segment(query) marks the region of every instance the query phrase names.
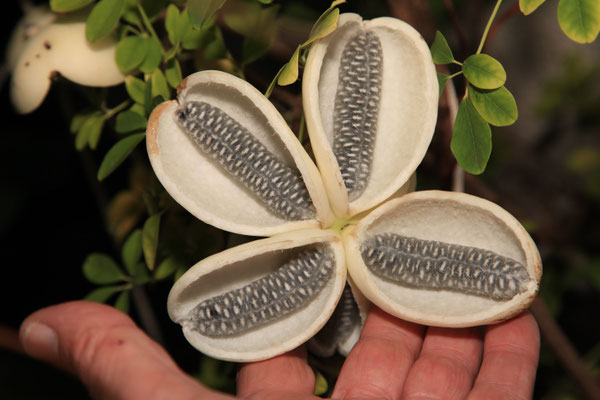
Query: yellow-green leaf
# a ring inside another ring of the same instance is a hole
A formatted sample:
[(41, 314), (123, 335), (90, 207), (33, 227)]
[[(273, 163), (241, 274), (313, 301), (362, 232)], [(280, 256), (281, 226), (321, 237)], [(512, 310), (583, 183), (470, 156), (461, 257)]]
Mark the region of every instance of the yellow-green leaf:
[(514, 97), (506, 87), (502, 86), (497, 89), (488, 90), (478, 89), (469, 84), (469, 91), (471, 100), (474, 106), (481, 116), (490, 124), (496, 126), (507, 126), (512, 124), (518, 119), (518, 109)]
[(144, 96), (146, 86), (145, 82), (138, 78), (131, 76), (127, 76), (125, 80), (125, 84), (126, 90), (129, 95), (136, 103), (143, 104), (145, 99)]
[(125, 290), (120, 293), (115, 302), (114, 307), (119, 310), (126, 314), (130, 313), (129, 312), (129, 306), (130, 302), (129, 297), (129, 290)]
[(471, 84), (482, 89), (495, 89), (503, 85), (506, 80), (506, 73), (501, 63), (492, 57), (486, 54), (476, 54), (467, 58), (464, 62), (462, 67), (464, 75)]
[(192, 24), (199, 28), (208, 20), (222, 7), (226, 0), (188, 0), (188, 8), (189, 18)]
[(566, 35), (572, 40), (579, 43), (590, 43), (594, 41), (600, 31), (600, 1), (596, 0), (560, 0), (558, 6), (558, 20), (561, 28)]
[(165, 73), (165, 77), (169, 85), (173, 88), (177, 88), (182, 79), (182, 74), (179, 61), (175, 58), (169, 60), (166, 66)]
[(89, 293), (85, 296), (84, 300), (92, 301), (102, 303), (106, 302), (109, 298), (119, 291), (123, 290), (123, 285), (119, 285), (115, 286), (111, 286), (101, 287), (94, 290)]
[(181, 263), (174, 257), (168, 257), (162, 262), (160, 264), (157, 268), (154, 274), (155, 279), (160, 280), (164, 279), (172, 275), (177, 269), (182, 268)]
[(126, 278), (115, 261), (109, 256), (103, 253), (92, 253), (86, 258), (82, 267), (84, 275), (88, 281), (98, 284), (107, 284), (114, 283), (126, 280)]
[(157, 96), (161, 96), (165, 100), (170, 98), (170, 90), (167, 83), (166, 79), (163, 73), (160, 69), (156, 69), (152, 74), (151, 78), (152, 84), (152, 98), (155, 98)]
[(133, 276), (135, 266), (141, 258), (142, 254), (142, 233), (141, 229), (137, 229), (132, 233), (131, 233), (125, 242), (122, 248), (121, 253), (121, 257), (124, 265), (129, 274)]
[(137, 112), (130, 110), (125, 110), (117, 115), (115, 123), (115, 131), (118, 133), (127, 133), (140, 130), (144, 130), (146, 128), (147, 122), (146, 118), (142, 115)]
[(430, 49), (434, 63), (439, 64), (448, 64), (454, 62), (454, 57), (452, 52), (444, 36), (440, 31), (436, 31), (434, 42), (432, 44)]
[(299, 70), (298, 64), (299, 58), (300, 47), (298, 47), (293, 54), (290, 60), (284, 67), (279, 75), (278, 80), (278, 84), (282, 86), (293, 84), (298, 78)]
[(445, 86), (450, 78), (450, 76), (442, 73), (437, 72), (437, 76), (439, 85), (439, 95), (441, 96), (442, 93), (445, 87)]
[(178, 29), (180, 13), (179, 9), (174, 4), (170, 4), (167, 8), (165, 19), (165, 29), (167, 32), (169, 40), (174, 46), (178, 44), (181, 40), (180, 30)]
[(111, 174), (119, 165), (121, 165), (133, 150), (145, 137), (145, 133), (141, 133), (137, 134), (131, 135), (119, 141), (108, 151), (99, 168), (97, 177), (99, 181), (101, 181)]
[(156, 254), (158, 246), (158, 240), (160, 224), (161, 214), (159, 213), (149, 217), (144, 224), (142, 234), (142, 245), (144, 257), (149, 269), (153, 271), (156, 261)]
[(308, 40), (303, 43), (303, 46), (307, 46), (313, 42), (328, 35), (334, 31), (337, 27), (337, 23), (339, 18), (340, 13), (338, 8), (336, 8), (326, 13), (324, 17), (319, 19), (315, 24), (312, 29), (310, 34)]
[(149, 38), (144, 38), (144, 42), (143, 46), (145, 51), (145, 55), (143, 61), (139, 67), (139, 68), (143, 73), (148, 74), (153, 73), (158, 67), (162, 59), (162, 48), (159, 42), (155, 39), (151, 37), (147, 37)]
[(145, 39), (138, 36), (129, 36), (122, 39), (117, 45), (115, 52), (115, 60), (118, 67), (122, 72), (127, 72), (139, 66), (144, 60), (146, 54)]
[(93, 2), (93, 0), (50, 0), (50, 8), (55, 12), (70, 12), (81, 8)]
[(479, 174), (484, 171), (491, 153), (491, 131), (488, 124), (478, 113), (468, 98), (464, 98), (460, 104), (455, 122), (453, 134), (451, 142), (451, 150), (460, 166), (468, 172), (472, 174)]
[(327, 392), (328, 388), (328, 384), (326, 379), (325, 378), (319, 371), (315, 371), (315, 387), (314, 394), (315, 396), (319, 396), (323, 395)]
[(335, 8), (335, 7), (346, 2), (345, 0), (336, 0), (331, 3), (329, 8), (323, 12), (323, 13), (317, 20), (313, 26), (309, 35), (309, 39), (302, 46), (306, 46), (318, 39), (326, 36), (335, 30), (337, 26), (337, 22), (339, 17), (339, 9)]
[(542, 4), (547, 0), (519, 0), (519, 4), (521, 12), (525, 15), (529, 15), (530, 14), (534, 11)]
[(100, 0), (92, 9), (86, 21), (86, 37), (88, 41), (93, 42), (107, 35), (116, 27), (125, 7), (125, 0)]

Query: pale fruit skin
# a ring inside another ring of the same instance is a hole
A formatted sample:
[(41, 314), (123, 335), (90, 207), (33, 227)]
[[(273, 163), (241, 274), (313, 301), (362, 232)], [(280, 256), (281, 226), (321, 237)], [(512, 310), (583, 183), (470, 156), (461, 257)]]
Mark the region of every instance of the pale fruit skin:
[(29, 38), (20, 54), (16, 59), (11, 80), (11, 99), (17, 112), (24, 114), (32, 112), (42, 103), (50, 88), (53, 76), (57, 73), (69, 80), (81, 85), (95, 87), (105, 87), (117, 85), (124, 81), (125, 76), (118, 68), (115, 61), (116, 35), (111, 35), (92, 43), (87, 42), (85, 35), (85, 18), (81, 13), (58, 18), (40, 28), (38, 32)]

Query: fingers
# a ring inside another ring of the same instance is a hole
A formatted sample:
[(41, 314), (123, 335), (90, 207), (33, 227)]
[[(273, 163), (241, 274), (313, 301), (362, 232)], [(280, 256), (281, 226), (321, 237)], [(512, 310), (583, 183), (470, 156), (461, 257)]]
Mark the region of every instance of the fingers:
[(403, 398), (410, 399), (418, 398), (435, 399), (464, 399), (471, 389), (481, 361), (483, 344), (481, 328), (454, 329), (429, 327), (419, 356), (406, 380), (403, 391)]
[(305, 399), (313, 397), (315, 382), (314, 373), (306, 362), (306, 353), (303, 346), (288, 353), (264, 361), (245, 364), (240, 368), (238, 379), (238, 396), (243, 399), (258, 399), (262, 400), (275, 399)]
[(182, 372), (163, 349), (137, 328), (131, 319), (124, 314), (110, 307), (101, 304), (86, 302), (71, 302), (43, 309), (31, 315), (23, 322), (20, 332), (20, 338), (26, 352), (30, 355), (76, 374), (97, 398), (124, 399), (190, 399), (194, 398), (215, 399), (224, 399), (229, 397), (207, 389)]
[(424, 332), (424, 327), (394, 318), (374, 306), (368, 316), (359, 341), (354, 347), (343, 366), (333, 393), (333, 399), (370, 398), (379, 398), (392, 399), (399, 398), (407, 375), (421, 348)]
[(526, 312), (515, 318), (497, 325), (488, 327), (485, 337), (483, 360), (479, 373), (470, 396), (470, 400), (484, 399), (488, 400), (501, 399), (530, 399), (532, 396), (538, 360), (540, 340), (538, 327), (536, 322), (530, 313)]

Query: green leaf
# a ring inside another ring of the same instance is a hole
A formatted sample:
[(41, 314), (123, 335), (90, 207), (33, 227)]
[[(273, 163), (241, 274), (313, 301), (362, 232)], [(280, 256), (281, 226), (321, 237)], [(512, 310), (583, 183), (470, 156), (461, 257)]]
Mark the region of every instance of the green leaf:
[(182, 79), (182, 74), (179, 61), (175, 58), (168, 60), (165, 71), (165, 76), (168, 83), (172, 88), (176, 89), (181, 81)]
[(477, 112), (475, 108), (467, 98), (464, 98), (460, 104), (455, 122), (453, 134), (451, 142), (451, 149), (459, 165), (468, 172), (472, 174), (479, 174), (484, 171), (491, 153), (491, 131), (489, 126)]
[(441, 96), (442, 93), (445, 87), (445, 86), (450, 78), (450, 76), (442, 73), (437, 72), (437, 76), (439, 85), (439, 95)]
[(130, 107), (129, 110), (130, 111), (138, 114), (144, 118), (145, 121), (145, 111), (143, 105), (138, 103), (136, 103)]
[(157, 40), (151, 37), (145, 38), (144, 39), (145, 56), (143, 61), (139, 68), (143, 73), (147, 74), (151, 74), (157, 69), (161, 62), (162, 58), (162, 48), (160, 44)]
[(600, 32), (600, 2), (597, 0), (560, 0), (558, 6), (558, 18), (559, 24), (564, 33), (572, 40), (579, 43), (590, 43), (594, 41)]
[(127, 36), (118, 43), (115, 52), (115, 60), (118, 67), (124, 73), (129, 71), (139, 66), (144, 60), (146, 53), (145, 39), (138, 36)]
[(93, 42), (108, 35), (117, 25), (125, 6), (125, 0), (100, 0), (93, 8), (87, 19), (86, 26), (86, 37), (88, 41)]
[(339, 16), (339, 9), (335, 8), (335, 7), (346, 2), (345, 0), (334, 0), (328, 9), (324, 11), (314, 24), (309, 35), (309, 39), (303, 43), (303, 47), (308, 45), (316, 40), (317, 40), (328, 35), (336, 29)]
[(199, 28), (219, 10), (224, 4), (226, 0), (188, 0), (188, 7), (189, 17), (192, 24)]
[(105, 121), (101, 113), (98, 111), (89, 115), (88, 118), (83, 121), (75, 139), (75, 146), (78, 151), (83, 150), (88, 144), (93, 149), (95, 149), (99, 140)]
[(273, 0), (257, 0), (261, 3), (266, 5), (271, 4)]
[(161, 96), (163, 99), (163, 101), (170, 98), (170, 90), (167, 83), (166, 79), (163, 73), (160, 69), (156, 69), (152, 74), (151, 79), (152, 85), (152, 89), (151, 91), (153, 100), (156, 96)]
[(144, 262), (140, 262), (135, 265), (135, 270), (132, 279), (133, 284), (137, 286), (145, 285), (147, 283), (151, 281), (151, 276)]
[(151, 216), (147, 219), (143, 226), (142, 239), (143, 252), (146, 263), (151, 271), (154, 269), (156, 258), (156, 253), (158, 245), (158, 239), (160, 224), (161, 214), (159, 213)]
[(165, 19), (165, 28), (167, 32), (168, 36), (170, 42), (175, 46), (180, 42), (182, 37), (179, 27), (180, 10), (174, 4), (170, 4), (167, 8)]
[(518, 119), (518, 109), (514, 97), (506, 87), (502, 86), (498, 89), (488, 90), (478, 89), (469, 85), (470, 98), (474, 106), (481, 116), (490, 124), (496, 126), (507, 126), (512, 124)]
[(130, 313), (129, 312), (129, 307), (130, 301), (129, 290), (123, 290), (119, 295), (116, 300), (114, 304), (114, 307), (119, 310), (126, 314)]
[(143, 102), (146, 116), (149, 117), (150, 114), (153, 108), (152, 106), (153, 92), (153, 84), (152, 79), (150, 79), (146, 81), (144, 92), (144, 98)]
[[(227, 57), (227, 50), (221, 30), (217, 25), (212, 30), (211, 39), (204, 48), (203, 56), (205, 60), (219, 60)], [(183, 44), (184, 48), (189, 49), (186, 44), (185, 38)]]
[(137, 229), (131, 233), (125, 242), (122, 248), (121, 253), (122, 260), (125, 267), (131, 276), (134, 274), (135, 266), (141, 258), (142, 254), (142, 233), (141, 229)]
[(279, 7), (277, 5), (263, 8), (259, 3), (241, 3), (236, 7), (224, 15), (224, 21), (232, 30), (239, 34), (244, 36), (242, 47), (242, 64), (245, 65), (250, 63), (261, 57), (269, 48), (275, 39), (276, 27), (275, 20)]
[(96, 149), (99, 142), (100, 138), (105, 122), (103, 115), (98, 118), (94, 118), (92, 124), (88, 126), (88, 121), (91, 121), (92, 119), (88, 120), (82, 127), (83, 130), (89, 128), (88, 141), (89, 146), (92, 150)]
[(316, 396), (320, 396), (324, 395), (327, 391), (328, 389), (328, 385), (327, 381), (323, 375), (318, 371), (315, 371), (315, 386), (314, 395)]
[(495, 89), (505, 84), (506, 78), (506, 73), (501, 63), (492, 57), (486, 54), (476, 54), (467, 58), (464, 62), (462, 67), (464, 75), (471, 84), (482, 89)]
[(89, 4), (93, 3), (93, 0), (50, 0), (50, 7), (52, 11), (57, 12), (70, 12), (84, 7)]
[(127, 110), (120, 113), (116, 116), (115, 129), (116, 132), (121, 134), (141, 130), (146, 128), (147, 122), (146, 118), (138, 113), (130, 110)]
[(109, 298), (119, 291), (124, 290), (122, 285), (117, 286), (111, 286), (101, 287), (94, 290), (89, 293), (85, 296), (84, 300), (92, 301), (102, 303), (106, 302)]
[(525, 15), (529, 15), (530, 14), (534, 11), (542, 4), (547, 0), (519, 0), (519, 4), (521, 12)]
[(118, 142), (108, 151), (99, 168), (97, 177), (99, 181), (101, 181), (111, 174), (118, 166), (122, 164), (133, 150), (145, 137), (145, 133), (140, 133), (138, 134), (134, 134), (122, 139)]
[(183, 267), (179, 261), (174, 257), (169, 257), (162, 261), (155, 271), (154, 275), (155, 279), (160, 280), (164, 279), (172, 275), (179, 268)]
[(299, 57), (300, 47), (298, 47), (293, 54), (289, 62), (284, 66), (279, 75), (278, 80), (278, 84), (282, 86), (293, 84), (298, 78), (299, 70), (298, 63)]
[(340, 9), (336, 8), (331, 11), (326, 13), (324, 17), (319, 19), (315, 24), (311, 30), (308, 40), (303, 43), (303, 46), (307, 46), (313, 42), (328, 35), (334, 31), (337, 27), (337, 23), (339, 18), (339, 10)]
[(122, 273), (116, 262), (109, 256), (103, 253), (92, 253), (86, 258), (82, 267), (84, 275), (88, 281), (98, 284), (109, 284), (127, 280), (126, 276)]
[(74, 115), (71, 121), (70, 128), (69, 127), (71, 134), (75, 134), (80, 131), (81, 127), (85, 121), (86, 120), (93, 114), (97, 111), (91, 111), (87, 110), (89, 111), (84, 111)]
[(140, 79), (132, 76), (127, 76), (125, 80), (125, 84), (126, 90), (129, 95), (135, 102), (140, 104), (144, 104), (145, 100), (144, 94), (145, 92), (146, 83)]
[(454, 62), (454, 57), (450, 48), (444, 36), (440, 31), (436, 31), (435, 37), (434, 41), (431, 46), (431, 52), (434, 63), (439, 64), (448, 64)]

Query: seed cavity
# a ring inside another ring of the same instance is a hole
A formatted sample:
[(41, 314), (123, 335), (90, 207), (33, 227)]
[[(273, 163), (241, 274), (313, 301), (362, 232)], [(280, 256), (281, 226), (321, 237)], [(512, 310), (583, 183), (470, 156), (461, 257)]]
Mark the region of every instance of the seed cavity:
[(334, 131), (333, 148), (350, 201), (354, 200), (362, 194), (367, 184), (370, 175), (377, 124), (382, 78), (383, 61), (381, 43), (376, 34), (370, 31), (365, 31), (353, 36), (343, 49), (339, 70), (339, 77), (334, 106), (333, 127)]
[(317, 343), (320, 348), (329, 349), (332, 353), (338, 344), (343, 343), (349, 337), (356, 326), (361, 323), (359, 309), (351, 290), (350, 286), (346, 283), (340, 299), (335, 309), (333, 314), (324, 326), (311, 340)]
[(311, 219), (315, 217), (316, 212), (307, 189), (298, 170), (292, 168), (280, 160), (271, 152), (244, 127), (222, 110), (204, 102), (187, 102), (176, 112), (176, 119), (181, 128), (189, 135), (200, 149), (218, 163), (229, 173), (239, 180), (247, 189), (264, 202), (268, 209), (276, 215), (289, 221)]
[[(267, 324), (298, 310), (309, 303), (333, 277), (334, 265), (334, 255), (332, 249), (323, 245), (301, 251), (287, 262), (266, 276), (238, 289), (204, 300), (190, 312), (191, 328), (209, 337), (225, 337), (243, 333)], [(303, 274), (308, 272), (308, 278)]]
[(389, 233), (371, 236), (361, 246), (361, 253), (366, 266), (377, 276), (405, 286), (425, 289), (454, 291), (488, 298), (498, 301), (510, 300), (516, 295), (525, 291), (531, 279), (525, 267), (517, 261), (488, 250), (436, 241), (423, 240)]

